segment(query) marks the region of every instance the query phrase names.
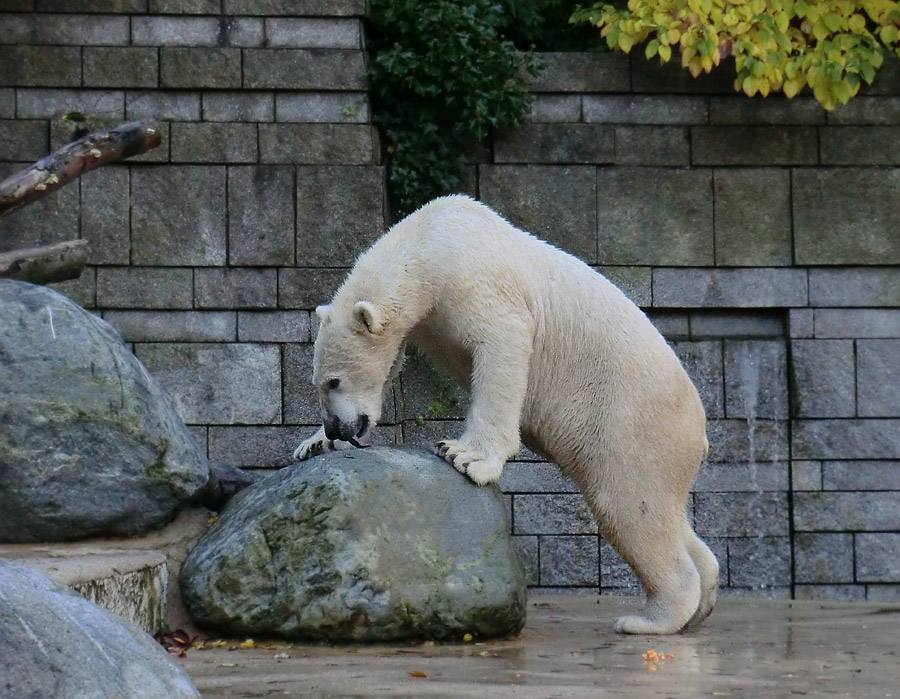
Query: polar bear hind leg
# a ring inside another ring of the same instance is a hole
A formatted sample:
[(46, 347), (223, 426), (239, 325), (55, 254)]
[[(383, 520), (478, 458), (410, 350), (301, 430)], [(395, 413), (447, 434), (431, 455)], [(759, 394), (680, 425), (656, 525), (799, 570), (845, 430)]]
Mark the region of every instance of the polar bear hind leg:
[(705, 543), (698, 538), (687, 522), (684, 522), (684, 537), (686, 546), (693, 562), (699, 573), (701, 581), (701, 596), (698, 608), (688, 623), (687, 627), (693, 627), (700, 624), (712, 611), (716, 603), (719, 580), (719, 568), (716, 558)]
[[(621, 507), (624, 502), (636, 502), (634, 495), (616, 494), (604, 489), (587, 492), (587, 498), (598, 521), (601, 533), (635, 572), (648, 598), (642, 614), (619, 617), (614, 624), (615, 632), (631, 634), (669, 634), (678, 632), (694, 617), (701, 605), (701, 575), (694, 561), (685, 532), (693, 533), (683, 513), (672, 511), (672, 503), (646, 501), (639, 507)], [(701, 558), (705, 573), (710, 573), (707, 558)]]

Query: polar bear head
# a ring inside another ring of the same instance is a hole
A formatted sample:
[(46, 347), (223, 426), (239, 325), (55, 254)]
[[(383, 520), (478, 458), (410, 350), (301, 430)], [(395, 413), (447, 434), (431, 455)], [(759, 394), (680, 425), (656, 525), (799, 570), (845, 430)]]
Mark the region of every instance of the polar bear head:
[(328, 439), (339, 439), (360, 446), (380, 416), (384, 392), (393, 369), (400, 360), (403, 348), (403, 337), (392, 331), (389, 315), (375, 304), (365, 300), (360, 300), (351, 305), (337, 304), (317, 307), (316, 312), (321, 324), (314, 346), (313, 381), (319, 396), (325, 432)]

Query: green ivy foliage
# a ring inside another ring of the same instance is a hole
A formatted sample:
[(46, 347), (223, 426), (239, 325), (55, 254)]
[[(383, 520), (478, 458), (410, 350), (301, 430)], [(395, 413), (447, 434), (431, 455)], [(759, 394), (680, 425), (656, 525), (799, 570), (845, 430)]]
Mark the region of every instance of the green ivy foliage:
[(469, 146), (484, 139), (494, 128), (520, 126), (528, 109), (528, 79), (540, 71), (536, 56), (518, 50), (500, 34), (507, 20), (502, 3), (485, 0), (370, 0), (368, 41), (374, 119), (381, 128), (388, 170), (388, 186), (395, 218), (400, 218), (432, 198), (460, 189), (465, 164), (464, 153)]

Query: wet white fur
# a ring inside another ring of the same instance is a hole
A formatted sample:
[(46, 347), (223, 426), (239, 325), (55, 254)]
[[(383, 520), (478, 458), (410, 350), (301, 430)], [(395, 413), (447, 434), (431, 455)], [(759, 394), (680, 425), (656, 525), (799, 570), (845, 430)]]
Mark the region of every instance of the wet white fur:
[[(329, 306), (318, 309), (322, 324), (316, 343), (314, 376), (326, 411), (350, 423), (361, 413), (377, 419), (385, 386), (397, 369), (407, 340), (415, 344), (439, 367), (470, 387), (471, 399), (463, 434), (440, 445), (438, 452), (479, 485), (498, 481), (504, 462), (516, 453), (521, 442), (552, 460), (581, 487), (604, 536), (634, 569), (648, 597), (643, 615), (618, 618), (615, 630), (627, 633), (670, 634), (707, 617), (715, 604), (719, 565), (707, 547), (694, 533), (685, 514), (689, 490), (707, 450), (704, 412), (696, 390), (672, 350), (642, 312), (618, 288), (577, 259), (517, 229), (487, 207), (463, 195), (435, 199), (396, 225), (363, 254)], [(299, 459), (335, 447), (320, 431), (294, 452)], [(323, 384), (330, 378), (341, 379), (340, 395), (332, 395)]]

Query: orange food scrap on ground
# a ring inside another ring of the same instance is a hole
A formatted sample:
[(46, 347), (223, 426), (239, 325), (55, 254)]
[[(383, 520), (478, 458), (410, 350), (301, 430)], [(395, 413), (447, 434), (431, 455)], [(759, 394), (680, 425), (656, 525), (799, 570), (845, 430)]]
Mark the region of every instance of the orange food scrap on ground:
[(674, 655), (666, 653), (660, 653), (654, 650), (649, 650), (641, 655), (642, 659), (647, 663), (647, 670), (650, 672), (656, 672), (658, 664), (667, 662), (674, 659)]
[(413, 670), (408, 673), (411, 677), (420, 678), (427, 678), (427, 674), (421, 671), (417, 670)]

